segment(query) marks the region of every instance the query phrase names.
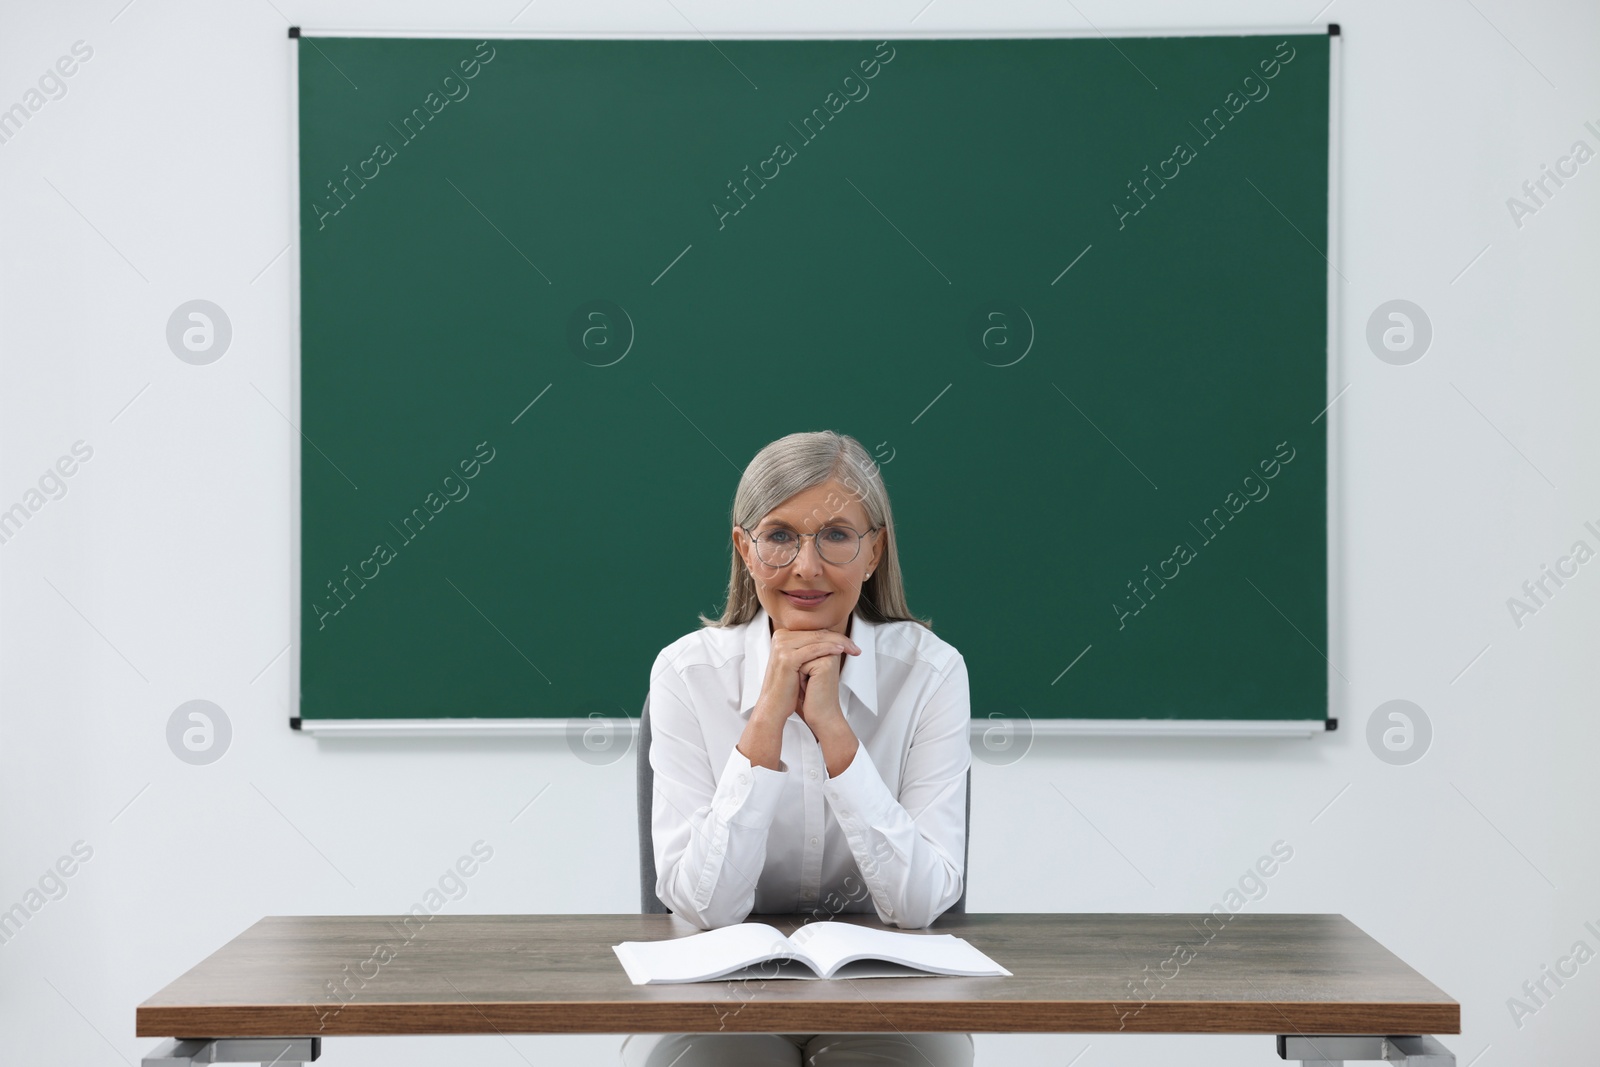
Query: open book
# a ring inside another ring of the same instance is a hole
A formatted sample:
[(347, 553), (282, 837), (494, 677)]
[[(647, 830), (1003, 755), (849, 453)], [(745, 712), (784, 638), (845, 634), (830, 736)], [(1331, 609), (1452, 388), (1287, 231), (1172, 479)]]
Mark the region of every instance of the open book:
[(802, 979), (925, 976), (1008, 976), (1012, 974), (966, 941), (949, 934), (900, 933), (842, 922), (823, 921), (808, 923), (787, 937), (771, 925), (749, 922), (662, 941), (626, 941), (612, 947), (634, 985), (741, 979), (794, 978)]

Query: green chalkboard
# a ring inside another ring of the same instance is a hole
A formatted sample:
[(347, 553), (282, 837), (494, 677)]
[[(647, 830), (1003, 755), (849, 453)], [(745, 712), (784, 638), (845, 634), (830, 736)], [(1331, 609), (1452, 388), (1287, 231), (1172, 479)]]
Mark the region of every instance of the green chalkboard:
[(966, 655), (975, 718), (1325, 720), (1328, 713), (1327, 383), (1330, 37), (1314, 34), (1036, 39), (437, 39), (307, 36), (297, 39), (301, 456), (299, 713), (306, 720), (638, 716), (655, 652), (720, 610), (729, 567), (729, 507), (740, 472), (759, 447), (791, 431), (830, 428), (856, 436), (878, 459), (893, 501), (910, 607)]

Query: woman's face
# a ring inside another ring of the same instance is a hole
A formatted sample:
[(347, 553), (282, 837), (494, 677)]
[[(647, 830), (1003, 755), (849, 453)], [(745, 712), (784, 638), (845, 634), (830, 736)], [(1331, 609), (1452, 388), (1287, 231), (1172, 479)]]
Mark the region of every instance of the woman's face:
[[(814, 536), (801, 539), (797, 557), (784, 567), (768, 567), (756, 553), (754, 544), (737, 525), (732, 532), (734, 543), (755, 582), (758, 597), (776, 627), (795, 630), (826, 629), (844, 633), (867, 576), (876, 570), (883, 550), (884, 531), (866, 534), (871, 524), (864, 507), (852, 492), (836, 481), (829, 481), (793, 496), (767, 514), (750, 531), (759, 536), (785, 528), (793, 534), (812, 534), (830, 524), (842, 524), (864, 533), (856, 559), (837, 565), (821, 558), (816, 549)], [(789, 595), (798, 592), (821, 592), (826, 594), (818, 603), (810, 604)]]

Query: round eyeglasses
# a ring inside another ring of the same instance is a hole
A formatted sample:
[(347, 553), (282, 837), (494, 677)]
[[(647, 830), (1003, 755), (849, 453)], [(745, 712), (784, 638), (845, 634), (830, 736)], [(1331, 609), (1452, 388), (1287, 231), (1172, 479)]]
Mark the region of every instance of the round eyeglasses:
[(872, 527), (863, 533), (843, 524), (834, 524), (823, 527), (812, 534), (800, 534), (793, 530), (783, 527), (769, 529), (758, 535), (740, 527), (754, 542), (757, 556), (766, 565), (774, 568), (787, 566), (797, 557), (801, 541), (808, 536), (812, 538), (819, 556), (828, 563), (838, 565), (848, 564), (856, 559), (865, 535), (877, 532), (881, 527)]

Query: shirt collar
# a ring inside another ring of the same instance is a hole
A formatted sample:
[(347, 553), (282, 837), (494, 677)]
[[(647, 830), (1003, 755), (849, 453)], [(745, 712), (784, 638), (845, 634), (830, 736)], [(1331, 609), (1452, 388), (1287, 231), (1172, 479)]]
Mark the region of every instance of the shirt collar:
[[(841, 706), (848, 718), (850, 704), (844, 692), (852, 694), (874, 715), (878, 714), (875, 651), (876, 624), (853, 612), (848, 634), (861, 650), (860, 655), (847, 655), (840, 674)], [(769, 614), (762, 605), (752, 620), (744, 625), (744, 674), (740, 715), (746, 719), (758, 700), (770, 657), (771, 635)]]

